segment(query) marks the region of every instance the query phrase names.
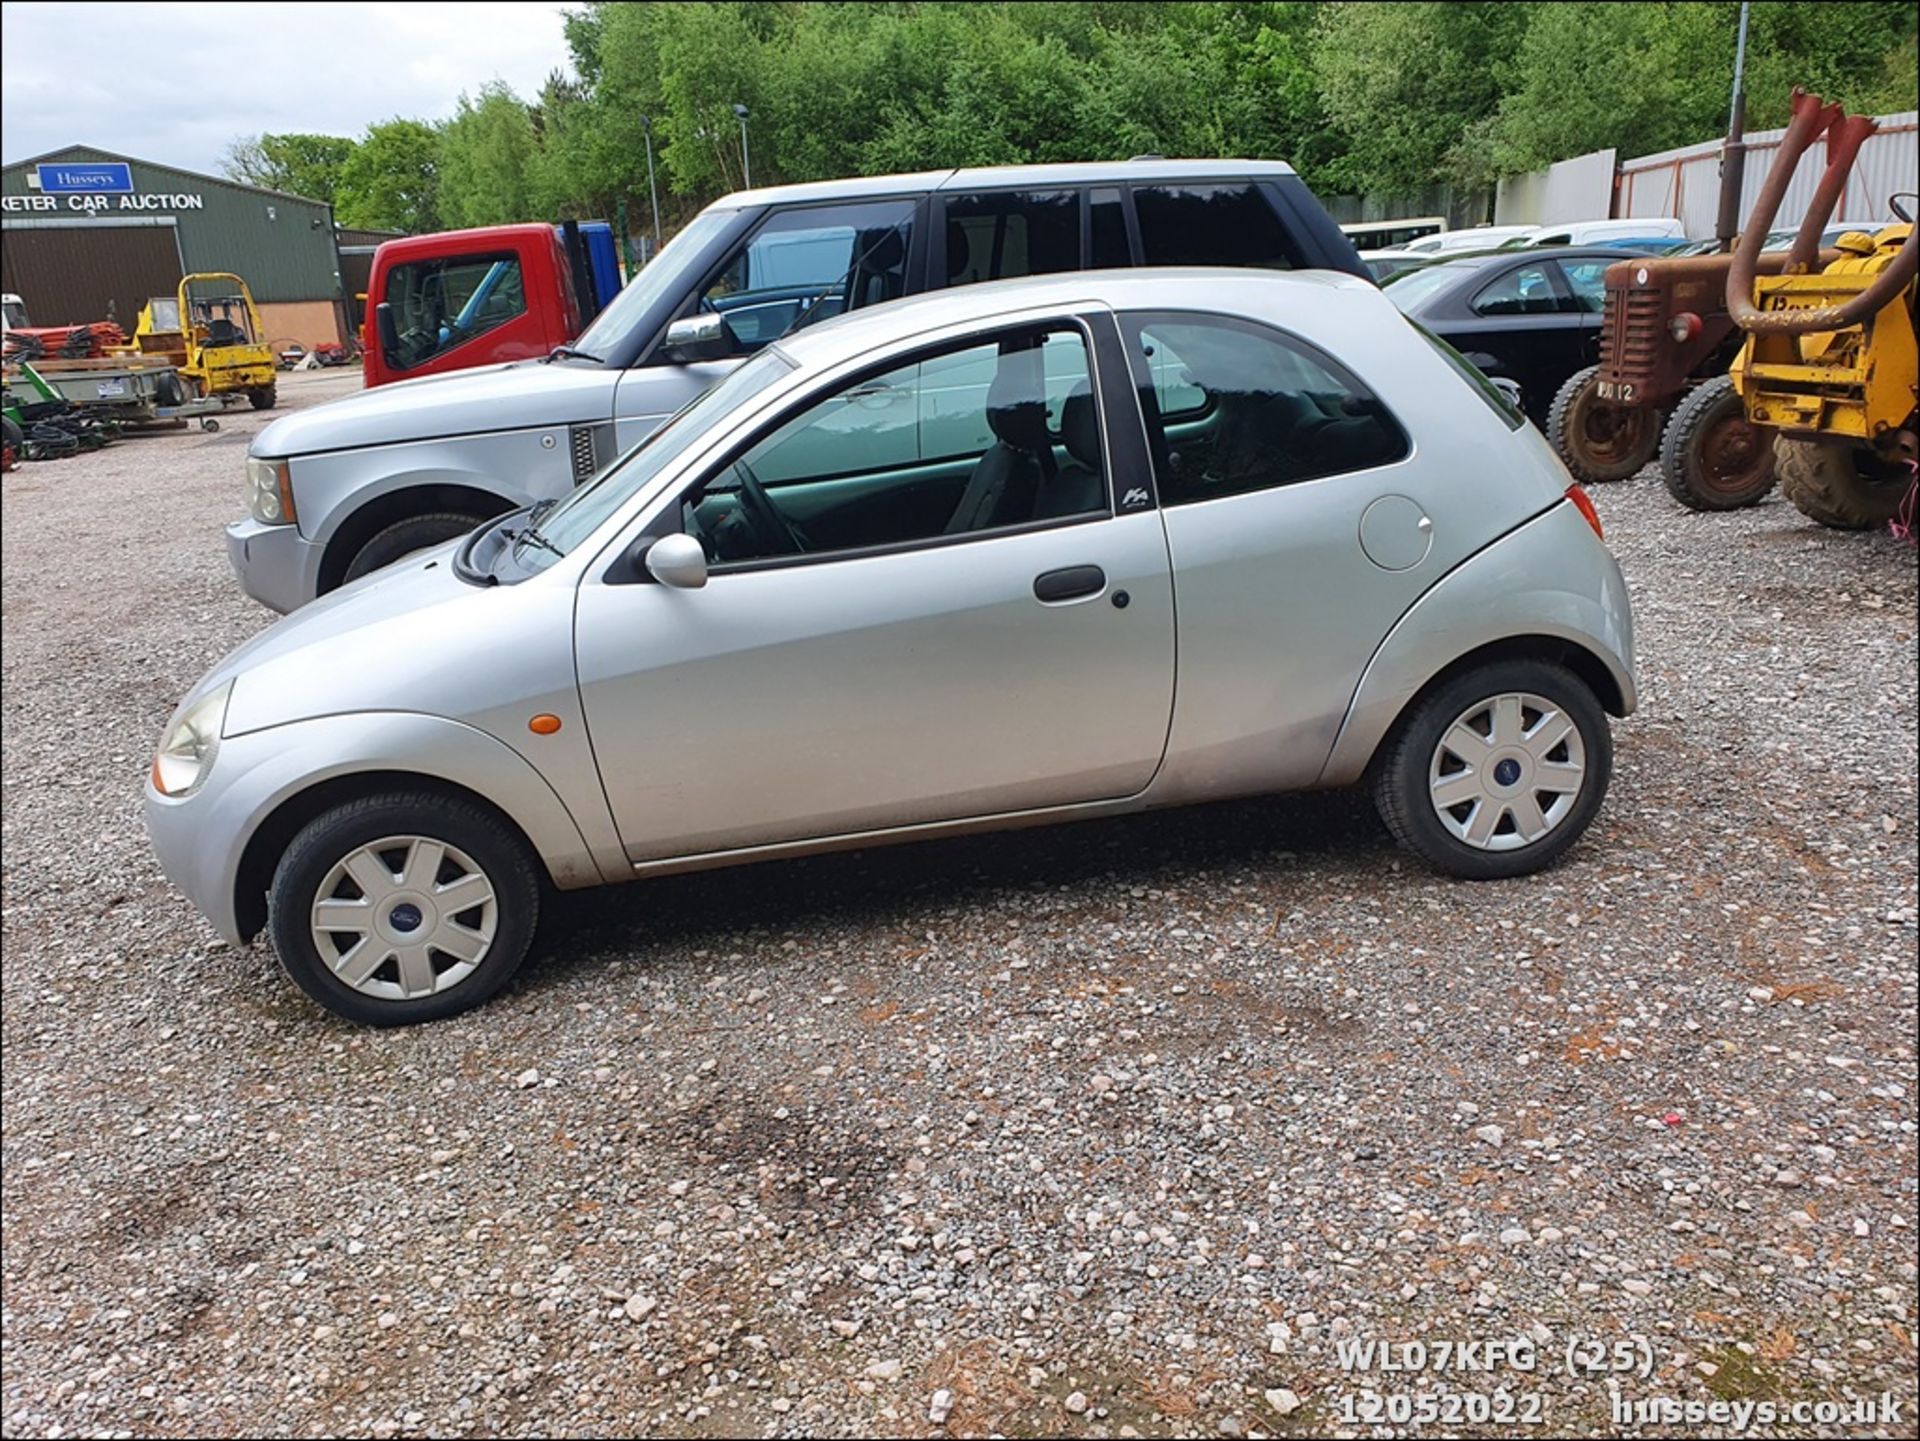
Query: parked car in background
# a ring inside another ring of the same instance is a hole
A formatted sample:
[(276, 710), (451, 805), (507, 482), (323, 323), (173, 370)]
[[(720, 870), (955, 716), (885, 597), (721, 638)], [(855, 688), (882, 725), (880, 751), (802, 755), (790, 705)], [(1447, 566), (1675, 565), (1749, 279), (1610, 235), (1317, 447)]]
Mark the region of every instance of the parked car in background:
[(1425, 256), (1491, 249), (1532, 230), (1532, 226), (1508, 225), (1486, 225), (1442, 232), (1414, 240), (1401, 247), (1406, 253)]
[[(1853, 230), (1872, 236), (1887, 224), (1887, 220), (1856, 220), (1828, 224), (1820, 231), (1819, 248), (1825, 250), (1833, 248), (1841, 235)], [(1661, 253), (1675, 258), (1717, 253), (1721, 248), (1719, 240), (1709, 237), (1690, 241)], [(1770, 231), (1761, 245), (1763, 252), (1789, 250), (1797, 234), (1797, 227)]]
[(1650, 217), (1580, 221), (1542, 226), (1504, 242), (1504, 248), (1587, 246), (1624, 246), (1656, 248), (1683, 240), (1686, 232), (1678, 219)]
[(1578, 247), (1553, 250), (1500, 250), (1468, 256), (1445, 257), (1386, 286), (1383, 292), (1407, 315), (1455, 347), (1492, 379), (1517, 390), (1521, 408), (1543, 431), (1554, 395), (1570, 374), (1597, 362), (1605, 294), (1605, 268), (1633, 251), (1607, 247)]
[[(1142, 161), (945, 171), (853, 179), (738, 193), (709, 205), (627, 286), (584, 334), (547, 358), (389, 386), (292, 415), (259, 433), (248, 451), (249, 516), (227, 527), (230, 558), (247, 593), (285, 612), (347, 581), (534, 499), (557, 499), (598, 472), (749, 355), (798, 327), (919, 292), (1025, 275), (1093, 268), (1200, 263), (1367, 274), (1352, 246), (1289, 165), (1263, 161)], [(722, 352), (696, 361), (666, 339), (671, 322), (697, 314), (711, 315), (725, 343)]]
[(1437, 257), (1415, 255), (1399, 250), (1363, 250), (1358, 253), (1363, 264), (1376, 281), (1383, 283), (1396, 276), (1432, 264)]
[(1428, 216), (1407, 219), (1342, 223), (1340, 229), (1363, 254), (1370, 250), (1396, 250), (1416, 240), (1445, 232), (1449, 229), (1446, 217)]
[[(1588, 827), (1608, 787), (1611, 715), (1635, 708), (1628, 592), (1587, 502), (1543, 441), (1451, 349), (1403, 322), (1372, 282), (1337, 275), (1177, 269), (1029, 279), (863, 311), (765, 348), (592, 483), (351, 585), (258, 635), (201, 679), (168, 725), (146, 793), (147, 821), (166, 872), (231, 941), (267, 929), (290, 976), (326, 1008), (374, 1025), (434, 1019), (482, 1002), (508, 981), (532, 941), (544, 881), (566, 888), (826, 850), (1369, 779), (1388, 827), (1432, 866), (1470, 879), (1518, 876), (1554, 862)], [(668, 325), (677, 344), (701, 346), (722, 327), (704, 313)]]

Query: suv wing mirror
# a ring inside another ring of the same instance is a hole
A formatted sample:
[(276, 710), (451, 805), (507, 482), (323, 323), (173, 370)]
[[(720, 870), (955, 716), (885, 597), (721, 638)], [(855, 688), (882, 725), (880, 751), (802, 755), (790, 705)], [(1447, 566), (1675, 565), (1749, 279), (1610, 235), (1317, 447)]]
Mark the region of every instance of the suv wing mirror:
[(670, 362), (680, 364), (724, 359), (740, 354), (743, 348), (725, 316), (714, 312), (707, 312), (675, 321), (668, 326), (662, 349), (663, 357)]

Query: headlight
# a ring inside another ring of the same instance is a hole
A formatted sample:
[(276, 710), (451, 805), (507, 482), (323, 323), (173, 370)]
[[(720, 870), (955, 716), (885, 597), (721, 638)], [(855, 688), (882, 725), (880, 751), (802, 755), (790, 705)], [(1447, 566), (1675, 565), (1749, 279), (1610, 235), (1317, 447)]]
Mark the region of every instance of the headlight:
[(250, 515), (264, 525), (295, 524), (296, 516), (288, 461), (249, 457), (247, 464)]
[(162, 794), (175, 798), (184, 797), (196, 789), (208, 774), (218, 749), (233, 682), (229, 680), (191, 704), (172, 724), (159, 747), (152, 769), (152, 783)]

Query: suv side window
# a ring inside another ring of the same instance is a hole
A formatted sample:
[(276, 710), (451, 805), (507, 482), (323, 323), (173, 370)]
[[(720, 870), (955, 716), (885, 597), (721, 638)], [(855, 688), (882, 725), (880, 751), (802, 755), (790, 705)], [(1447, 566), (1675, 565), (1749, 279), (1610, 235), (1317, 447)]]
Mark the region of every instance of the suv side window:
[(1290, 236), (1266, 196), (1252, 182), (1210, 182), (1197, 184), (1135, 185), (1132, 192), (1146, 265), (1222, 265), (1276, 269), (1293, 269), (1300, 263)]
[[(1130, 362), (1146, 416), (1160, 503), (1173, 505), (1215, 499), (1388, 464), (1410, 453), (1406, 433), (1364, 385), (1336, 362), (1295, 339), (1250, 322), (1191, 312), (1121, 316)], [(1203, 399), (1184, 415), (1162, 410), (1160, 375), (1171, 366), (1182, 376), (1181, 398), (1189, 387)]]
[(684, 494), (681, 521), (717, 567), (859, 551), (866, 548), (955, 540), (1011, 527), (1108, 515), (1108, 489), (1086, 337), (1077, 326), (1058, 321), (928, 351), (909, 361), (865, 373), (801, 405), (787, 420)]
[(527, 309), (520, 260), (510, 253), (445, 257), (396, 265), (389, 274), (385, 300), (392, 305), (400, 340), (397, 369), (417, 366), (524, 313)]
[(946, 198), (946, 285), (955, 286), (990, 280), (1080, 269), (1080, 194), (1073, 189), (1043, 191), (958, 194)]
[(907, 255), (915, 202), (904, 199), (789, 209), (773, 213), (726, 262), (719, 274), (700, 296), (699, 310), (721, 312), (745, 351), (754, 351), (801, 325), (903, 296)]

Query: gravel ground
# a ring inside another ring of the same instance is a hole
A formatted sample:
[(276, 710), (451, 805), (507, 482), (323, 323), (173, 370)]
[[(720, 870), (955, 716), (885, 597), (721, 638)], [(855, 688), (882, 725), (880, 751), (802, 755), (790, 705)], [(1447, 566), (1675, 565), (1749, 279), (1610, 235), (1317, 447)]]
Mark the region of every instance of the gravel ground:
[[(1568, 1341), (1646, 1339), (1654, 1374), (1621, 1381), (1624, 1398), (1831, 1400), (1892, 1393), (1904, 1417), (1847, 1434), (1912, 1435), (1916, 1369), (1916, 568), (1892, 538), (1822, 532), (1779, 500), (1731, 518), (1679, 514), (1650, 475), (1596, 496), (1639, 606), (1643, 711), (1619, 727), (1616, 787), (1594, 833), (1548, 876), (1478, 887), (1433, 878), (1397, 852), (1357, 797), (1313, 795), (695, 876), (564, 898), (515, 988), (478, 1014), (400, 1034), (348, 1029), (304, 1002), (263, 947), (228, 950), (160, 876), (138, 819), (141, 776), (171, 705), (205, 667), (268, 619), (232, 585), (218, 529), (240, 506), (247, 415), (216, 436), (169, 434), (4, 477), (4, 1427), (9, 1435), (571, 1434), (1372, 1434), (1347, 1414), (1375, 1394), (1475, 1393), (1544, 1407), (1545, 1432), (1613, 1432), (1605, 1377), (1565, 1364)], [(1538, 1369), (1423, 1376), (1341, 1370), (1339, 1340), (1533, 1341)], [(352, 384), (325, 373), (283, 383), (290, 408)], [(1757, 1435), (1843, 1431), (1781, 1422)]]

